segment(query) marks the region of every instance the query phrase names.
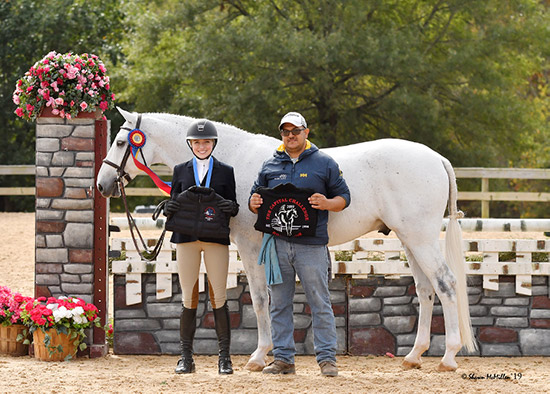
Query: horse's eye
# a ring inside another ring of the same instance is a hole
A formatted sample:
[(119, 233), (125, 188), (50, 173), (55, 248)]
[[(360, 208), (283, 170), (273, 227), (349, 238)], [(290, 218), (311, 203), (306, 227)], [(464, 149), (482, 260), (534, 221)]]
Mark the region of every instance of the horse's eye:
[(121, 147), (125, 145), (125, 141), (121, 140), (117, 140), (116, 144), (117, 144), (118, 147)]

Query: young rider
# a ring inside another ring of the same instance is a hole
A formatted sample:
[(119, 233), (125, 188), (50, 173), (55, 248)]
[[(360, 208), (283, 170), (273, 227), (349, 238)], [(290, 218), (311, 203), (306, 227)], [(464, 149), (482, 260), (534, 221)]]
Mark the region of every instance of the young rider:
[[(195, 372), (193, 356), (193, 341), (195, 332), (198, 301), (198, 278), (202, 252), (207, 272), (209, 290), (219, 348), (218, 370), (220, 374), (233, 374), (230, 356), (230, 321), (226, 298), (226, 286), (229, 258), (228, 250), (229, 240), (229, 218), (236, 215), (239, 207), (236, 201), (235, 181), (233, 168), (215, 159), (212, 154), (218, 139), (216, 126), (210, 120), (198, 120), (188, 127), (186, 140), (194, 155), (193, 159), (175, 166), (172, 179), (171, 200), (167, 202), (163, 212), (171, 219), (172, 215), (178, 222), (180, 231), (174, 231), (170, 241), (176, 245), (179, 280), (182, 290), (182, 310), (180, 318), (180, 331), (181, 357), (175, 370), (176, 374)], [(215, 198), (206, 206), (197, 203), (202, 198), (194, 198), (197, 192), (211, 191)], [(219, 218), (224, 224), (212, 230), (212, 226)], [(208, 228), (207, 232), (200, 230)]]

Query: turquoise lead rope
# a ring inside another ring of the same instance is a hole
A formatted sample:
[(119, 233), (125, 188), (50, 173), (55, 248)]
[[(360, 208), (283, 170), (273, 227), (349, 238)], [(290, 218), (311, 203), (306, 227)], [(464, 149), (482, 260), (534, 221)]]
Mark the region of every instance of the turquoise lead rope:
[(283, 283), (279, 263), (278, 257), (277, 255), (274, 236), (270, 234), (264, 234), (263, 237), (262, 244), (258, 259), (258, 265), (264, 265), (266, 278), (268, 285), (279, 284)]

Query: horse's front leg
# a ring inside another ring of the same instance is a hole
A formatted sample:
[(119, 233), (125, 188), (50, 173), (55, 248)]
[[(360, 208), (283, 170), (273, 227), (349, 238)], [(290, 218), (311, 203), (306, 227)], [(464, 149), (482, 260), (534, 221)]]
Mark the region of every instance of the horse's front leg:
[(250, 290), (251, 297), (257, 320), (258, 340), (258, 344), (256, 349), (252, 354), (245, 368), (251, 371), (262, 371), (266, 364), (267, 353), (272, 349), (271, 330), (269, 311), (269, 297), (268, 293), (264, 267), (257, 264), (257, 260), (259, 251), (255, 248), (246, 247), (238, 249), (245, 268)]

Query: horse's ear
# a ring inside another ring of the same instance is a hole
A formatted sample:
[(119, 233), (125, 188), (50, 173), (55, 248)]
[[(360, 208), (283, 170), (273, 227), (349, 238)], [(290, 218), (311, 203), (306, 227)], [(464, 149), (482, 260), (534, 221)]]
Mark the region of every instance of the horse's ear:
[(119, 112), (125, 119), (125, 120), (134, 124), (136, 124), (137, 116), (137, 114), (135, 113), (131, 113), (117, 106), (118, 107), (116, 107)]

